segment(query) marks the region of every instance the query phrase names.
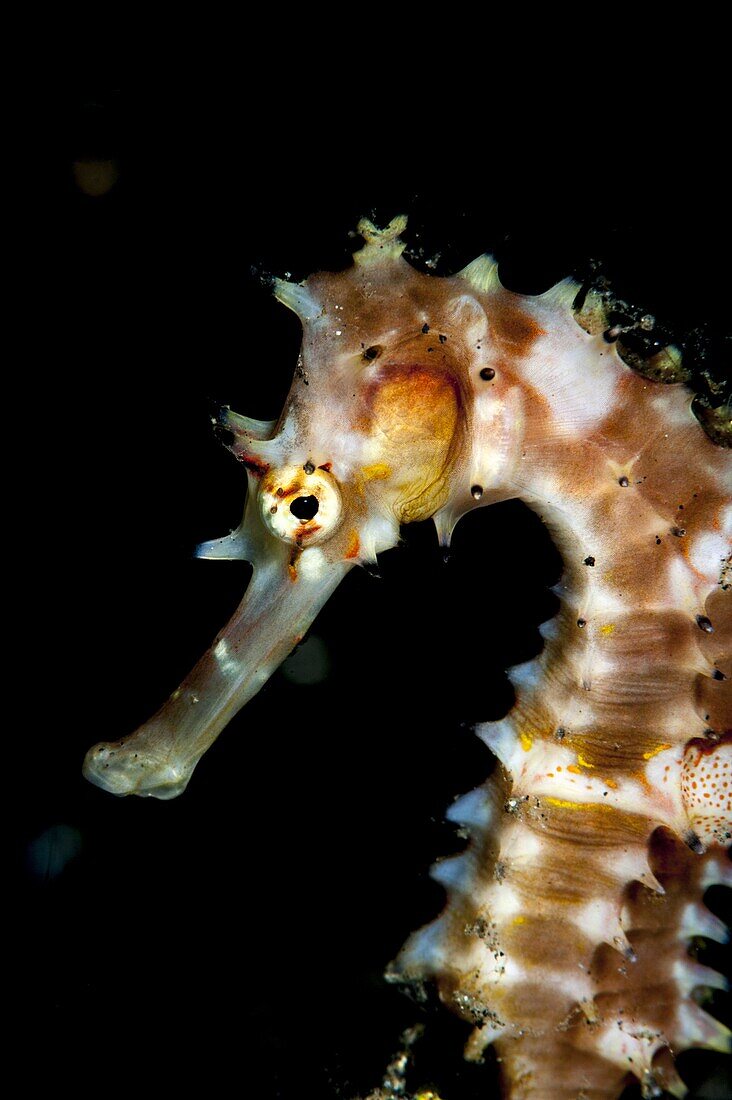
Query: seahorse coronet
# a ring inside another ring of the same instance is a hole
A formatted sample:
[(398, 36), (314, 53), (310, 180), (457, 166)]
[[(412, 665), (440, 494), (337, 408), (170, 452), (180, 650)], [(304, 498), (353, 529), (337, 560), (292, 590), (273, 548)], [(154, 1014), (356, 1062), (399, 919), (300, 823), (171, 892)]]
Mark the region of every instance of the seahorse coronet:
[(630, 1074), (640, 1081), (645, 1096), (684, 1092), (672, 1058), (692, 1046), (728, 1051), (731, 1033), (693, 1000), (698, 988), (727, 988), (724, 977), (688, 956), (688, 943), (698, 935), (723, 943), (729, 933), (701, 901), (708, 886), (732, 883), (728, 849), (732, 828), (732, 600), (729, 580), (732, 513), (728, 409), (706, 409), (704, 431), (683, 382), (688, 374), (674, 345), (641, 355), (631, 333), (652, 331), (655, 318), (628, 309), (609, 329), (608, 296), (569, 279), (534, 297), (504, 288), (494, 259), (483, 253), (454, 276), (439, 277), (417, 271), (403, 257), (406, 218), (398, 217), (382, 230), (366, 219), (358, 224), (364, 243), (346, 272), (314, 274), (300, 284), (275, 279), (273, 292), (303, 323), (303, 344), (289, 397), (278, 421), (256, 421), (223, 408), (215, 423), (230, 434), (227, 446), (246, 469), (249, 491), (242, 523), (234, 532), (199, 546), (198, 557), (249, 559), (254, 573), (241, 606), (201, 661), (159, 712), (133, 736), (89, 750), (86, 777), (112, 793), (174, 797), (184, 789), (201, 754), (296, 644), (345, 573), (397, 544), (401, 524), (432, 518), (444, 547), (461, 517), (477, 508), (518, 496), (542, 518), (563, 558), (559, 613), (540, 627), (544, 650), (508, 672), (517, 698), (508, 715), (474, 730), (500, 762), (485, 784), (455, 801), (445, 816), (466, 830), (466, 850), (436, 863), (430, 874), (445, 889), (446, 906), (432, 923), (413, 934), (387, 972), (390, 982), (436, 982), (441, 1000), (473, 1026), (465, 1056), (479, 1061), (488, 1045), (498, 1051), (504, 1095), (518, 1100), (619, 1097)]

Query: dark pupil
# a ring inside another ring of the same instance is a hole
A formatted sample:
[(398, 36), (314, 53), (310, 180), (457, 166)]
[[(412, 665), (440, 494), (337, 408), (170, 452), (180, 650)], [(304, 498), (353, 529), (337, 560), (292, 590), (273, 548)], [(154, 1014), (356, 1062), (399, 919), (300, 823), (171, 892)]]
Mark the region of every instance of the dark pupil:
[(298, 497), (291, 503), (290, 508), (291, 513), (298, 519), (307, 521), (311, 519), (317, 514), (319, 507), (319, 502), (317, 497), (312, 495)]

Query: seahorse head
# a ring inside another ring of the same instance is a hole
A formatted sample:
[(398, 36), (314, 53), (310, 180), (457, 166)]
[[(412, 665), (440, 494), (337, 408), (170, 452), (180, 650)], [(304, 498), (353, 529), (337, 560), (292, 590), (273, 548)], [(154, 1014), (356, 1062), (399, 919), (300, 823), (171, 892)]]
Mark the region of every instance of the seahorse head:
[[(435, 516), (459, 514), (483, 494), (483, 486), (471, 485), (468, 458), (473, 399), (468, 390), (468, 366), (488, 334), (485, 310), (471, 294), (469, 284), (456, 277), (454, 293), (447, 296), (434, 278), (417, 272), (401, 259), (404, 219), (396, 219), (383, 231), (364, 221), (358, 226), (366, 242), (347, 273), (315, 275), (302, 284), (275, 281), (275, 296), (298, 314), (303, 326), (303, 343), (293, 384), (279, 422), (263, 426), (224, 410), (220, 422), (234, 434), (230, 447), (250, 473), (250, 526), (262, 525), (271, 537), (291, 545), (289, 572), (293, 580), (315, 547), (322, 562), (367, 562), (397, 541), (399, 525)], [(394, 293), (395, 267), (399, 267), (399, 294)]]
[(301, 638), (349, 568), (375, 561), (377, 554), (397, 544), (401, 524), (433, 517), (444, 544), (462, 513), (491, 499), (491, 462), (505, 450), (501, 441), (510, 433), (511, 402), (484, 391), (476, 402), (475, 387), (486, 389), (475, 360), (489, 341), (487, 317), (475, 290), (487, 289), (496, 265), (484, 258), (447, 280), (416, 272), (402, 257), (405, 218), (396, 218), (382, 231), (366, 220), (358, 225), (365, 242), (347, 272), (316, 274), (301, 284), (275, 280), (274, 295), (300, 317), (304, 335), (292, 386), (278, 421), (260, 423), (224, 408), (217, 421), (229, 434), (227, 445), (247, 471), (248, 491), (243, 520), (236, 532), (198, 547), (199, 558), (246, 559), (254, 571), (240, 608), (206, 655), (156, 715), (130, 738), (95, 746), (86, 756), (85, 775), (113, 793), (174, 797), (185, 788), (196, 763), (231, 717), (263, 684)]

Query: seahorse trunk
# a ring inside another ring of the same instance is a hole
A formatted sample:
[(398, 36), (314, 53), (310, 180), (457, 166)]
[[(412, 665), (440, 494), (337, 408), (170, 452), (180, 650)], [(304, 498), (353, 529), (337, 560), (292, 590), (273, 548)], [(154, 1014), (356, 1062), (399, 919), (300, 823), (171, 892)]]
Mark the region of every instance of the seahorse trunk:
[[(729, 1033), (690, 999), (696, 986), (725, 986), (724, 978), (687, 957), (687, 940), (693, 934), (725, 939), (725, 928), (700, 903), (706, 885), (732, 881), (728, 859), (719, 849), (729, 841), (732, 760), (729, 656), (732, 652), (732, 594), (728, 589), (729, 475), (722, 452), (702, 436), (682, 386), (661, 387), (627, 370), (609, 344), (578, 329), (570, 334), (549, 295), (518, 310), (512, 294), (513, 331), (524, 333), (524, 346), (495, 365), (503, 389), (520, 393), (522, 440), (503, 472), (505, 491), (512, 487), (546, 522), (564, 559), (560, 614), (542, 628), (546, 646), (539, 657), (511, 671), (517, 702), (507, 718), (476, 731), (502, 763), (500, 774), (453, 806), (447, 816), (467, 828), (473, 840), (465, 853), (437, 864), (432, 873), (449, 893), (443, 916), (407, 942), (391, 975), (400, 980), (436, 976), (442, 998), (476, 1026), (465, 1053), (475, 1059), (495, 1040), (507, 1096), (521, 1100), (618, 1097), (630, 1072), (642, 1081), (646, 1095), (684, 1091), (668, 1055), (694, 1045), (727, 1049)], [(572, 345), (585, 342), (582, 373), (573, 368)], [(487, 317), (505, 314), (496, 294)]]

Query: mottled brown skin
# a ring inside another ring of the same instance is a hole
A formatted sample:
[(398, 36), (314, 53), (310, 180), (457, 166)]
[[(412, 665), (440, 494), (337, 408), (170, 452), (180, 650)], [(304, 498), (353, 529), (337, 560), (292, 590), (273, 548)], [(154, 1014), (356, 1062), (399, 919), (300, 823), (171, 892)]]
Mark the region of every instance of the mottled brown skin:
[[(506, 292), (496, 291), (485, 308), (498, 348), (492, 385), (500, 398), (519, 386), (528, 414), (524, 422), (520, 465), (512, 473), (518, 492), (544, 517), (564, 556), (563, 606), (540, 660), (539, 682), (525, 690), (519, 681), (512, 719), (516, 733), (551, 746), (562, 727), (561, 745), (577, 754), (575, 803), (532, 796), (510, 812), (541, 839), (541, 858), (520, 867), (497, 851), (495, 825), (491, 837), (476, 836), (470, 858), (476, 893), (466, 899), (449, 891), (443, 937), (450, 959), (434, 967), (443, 1000), (452, 1006), (466, 1003), (465, 1017), (486, 1033), (498, 1023), (507, 1029), (495, 1042), (507, 1095), (513, 1098), (616, 1097), (631, 1071), (645, 1082), (673, 1080), (662, 1045), (652, 1064), (617, 1066), (587, 1047), (587, 1037), (615, 1018), (639, 1021), (675, 1051), (689, 1045), (676, 1018), (681, 996), (669, 970), (675, 957), (686, 957), (686, 944), (678, 942), (679, 910), (700, 893), (699, 878), (706, 857), (693, 854), (680, 837), (674, 842), (689, 854), (681, 870), (665, 881), (667, 895), (655, 895), (650, 870), (646, 887), (636, 882), (632, 890), (651, 899), (659, 924), (654, 936), (634, 926), (637, 904), (622, 928), (630, 948), (597, 943), (574, 923), (574, 913), (597, 897), (615, 898), (619, 915), (627, 885), (614, 868), (629, 853), (645, 866), (665, 813), (584, 803), (582, 777), (601, 778), (611, 792), (633, 779), (652, 801), (657, 796), (645, 773), (648, 761), (664, 747), (682, 752), (691, 738), (723, 733), (732, 721), (729, 680), (712, 679), (712, 670), (729, 668), (731, 599), (697, 572), (688, 552), (697, 533), (720, 529), (720, 510), (729, 503), (728, 454), (715, 447), (692, 418), (676, 423), (690, 397), (625, 370), (614, 390), (614, 408), (584, 433), (567, 431), (545, 393), (527, 384), (521, 368), (545, 330)], [(521, 924), (492, 931), (489, 947), (521, 961), (527, 977), (507, 988), (486, 988), (471, 959), (476, 915), (485, 922), (489, 912), (476, 904), (499, 859), (502, 881), (518, 893), (522, 904)], [(665, 578), (680, 556), (701, 589), (696, 607), (675, 606)], [(578, 1008), (576, 997), (548, 975), (581, 970), (592, 989), (591, 1004)], [(545, 514), (533, 477), (537, 467), (550, 470), (551, 494)], [(571, 522), (572, 505), (591, 509), (592, 531), (578, 536)], [(598, 586), (616, 608), (613, 612), (592, 612), (592, 591)], [(713, 635), (698, 627), (696, 615), (707, 615), (714, 623)], [(479, 1037), (469, 1044), (469, 1054), (480, 1056)], [(668, 967), (667, 980), (650, 980)], [(608, 346), (603, 353), (615, 360), (615, 350)]]

